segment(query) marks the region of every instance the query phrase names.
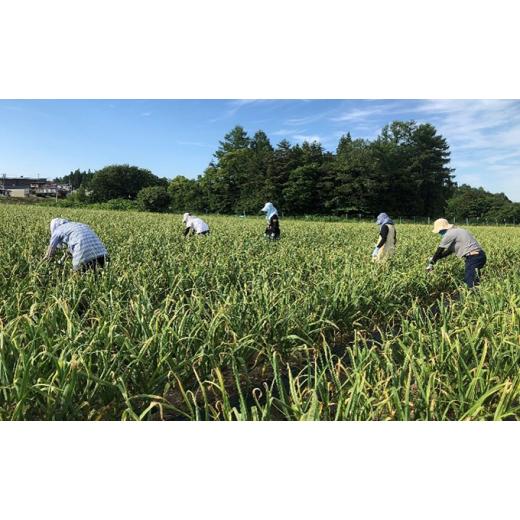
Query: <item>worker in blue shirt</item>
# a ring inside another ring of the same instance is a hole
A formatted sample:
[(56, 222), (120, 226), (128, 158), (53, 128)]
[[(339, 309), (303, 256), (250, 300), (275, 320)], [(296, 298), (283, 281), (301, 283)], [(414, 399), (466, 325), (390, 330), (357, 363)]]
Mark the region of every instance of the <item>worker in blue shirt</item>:
[(88, 225), (59, 218), (51, 219), (50, 228), (51, 236), (49, 245), (44, 259), (49, 260), (53, 257), (59, 247), (67, 247), (72, 258), (73, 271), (84, 271), (104, 266), (108, 259), (108, 252), (101, 240)]

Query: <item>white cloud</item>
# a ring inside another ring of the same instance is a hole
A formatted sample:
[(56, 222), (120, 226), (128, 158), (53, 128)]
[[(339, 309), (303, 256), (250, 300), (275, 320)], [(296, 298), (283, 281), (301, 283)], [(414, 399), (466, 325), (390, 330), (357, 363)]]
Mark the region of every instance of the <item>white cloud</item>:
[(421, 103), (416, 107), (415, 111), (429, 114), (431, 118), (435, 118), (435, 125), (441, 133), (446, 136), (452, 146), (461, 149), (468, 149), (485, 147), (494, 149), (498, 147), (503, 148), (513, 144), (517, 146), (520, 142), (520, 102), (501, 100), (428, 100)]
[(506, 192), (513, 200), (520, 200), (520, 122), (520, 102), (516, 100), (423, 100), (414, 107), (415, 112), (424, 115), (425, 119), (432, 122), (440, 133), (446, 138), (452, 152), (452, 165), (456, 170), (456, 180), (460, 183), (469, 183), (475, 185), (481, 185), (490, 190)]
[(319, 143), (323, 142), (323, 139), (318, 135), (304, 135), (298, 134), (292, 136), (292, 139), (300, 143), (307, 142), (311, 143), (314, 142), (319, 142)]
[(328, 110), (326, 111), (298, 118), (291, 118), (286, 120), (284, 124), (292, 126), (301, 126), (316, 122), (325, 118), (335, 112), (335, 110)]
[(374, 108), (362, 109), (353, 109), (346, 112), (338, 116), (332, 118), (329, 120), (336, 122), (359, 121), (363, 121), (375, 115), (381, 115), (383, 112), (383, 108), (379, 106)]
[(220, 115), (216, 117), (209, 120), (210, 123), (214, 123), (228, 118), (232, 117), (242, 109), (242, 108), (262, 103), (263, 104), (273, 103), (278, 100), (266, 99), (236, 99), (234, 100), (229, 100), (227, 103), (227, 109)]
[(514, 200), (520, 201), (520, 101), (516, 100), (394, 100), (366, 102), (349, 110), (347, 106), (329, 121), (345, 125), (343, 129), (334, 135), (338, 137), (349, 130), (354, 139), (358, 137), (373, 139), (378, 134), (383, 123), (398, 119), (432, 123), (441, 135), (447, 139), (451, 152), (451, 166), (456, 169), (456, 182), (482, 186), (492, 191), (504, 191)]
[(413, 105), (413, 100), (363, 100), (363, 106), (343, 109), (343, 111), (330, 118), (331, 122), (349, 122), (355, 124), (359, 122), (369, 122), (374, 123), (376, 119), (380, 123), (386, 123), (393, 119), (413, 119), (410, 115)]
[(291, 125), (298, 126), (307, 124), (319, 120), (321, 116), (313, 115), (314, 116), (309, 116), (298, 118), (292, 118), (285, 121), (286, 125)]
[(479, 187), (483, 186), (484, 182), (484, 180), (480, 175), (472, 174), (462, 174), (458, 176), (457, 177), (457, 181), (459, 185), (466, 184), (470, 185), (474, 187)]
[(288, 135), (293, 131), (285, 129), (281, 129), (270, 133), (271, 135), (276, 136), (284, 136)]

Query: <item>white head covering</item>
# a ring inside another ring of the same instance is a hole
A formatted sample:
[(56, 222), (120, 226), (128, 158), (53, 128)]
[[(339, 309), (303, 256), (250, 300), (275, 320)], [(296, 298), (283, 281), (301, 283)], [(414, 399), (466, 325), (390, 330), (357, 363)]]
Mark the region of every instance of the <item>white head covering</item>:
[(387, 224), (393, 225), (394, 223), (392, 219), (385, 213), (381, 213), (377, 216), (376, 223), (381, 226), (382, 226), (386, 224), (389, 225)]
[(55, 218), (51, 220), (50, 225), (50, 229), (51, 235), (54, 234), (55, 230), (60, 226), (64, 224), (69, 222), (68, 220), (60, 218)]
[(191, 216), (192, 215), (188, 212), (187, 212), (183, 214), (183, 217), (182, 222), (185, 224), (189, 223), (188, 222), (188, 220)]
[(261, 210), (261, 211), (266, 213), (266, 218), (268, 222), (269, 222), (273, 215), (278, 215), (278, 211), (277, 210), (271, 202), (267, 202)]

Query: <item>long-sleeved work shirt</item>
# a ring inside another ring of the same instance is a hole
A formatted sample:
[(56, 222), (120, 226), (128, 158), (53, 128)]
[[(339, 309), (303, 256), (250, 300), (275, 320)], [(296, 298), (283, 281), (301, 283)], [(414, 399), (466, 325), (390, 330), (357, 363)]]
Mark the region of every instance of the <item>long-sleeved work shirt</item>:
[(474, 252), (483, 250), (481, 246), (472, 234), (462, 228), (453, 227), (444, 234), (437, 250), (431, 260), (432, 265), (439, 260), (453, 253), (460, 258), (465, 257), (469, 254)]
[(53, 255), (58, 247), (62, 245), (66, 245), (72, 257), (73, 269), (77, 269), (87, 262), (96, 258), (109, 256), (104, 245), (99, 238), (88, 225), (76, 222), (68, 222), (57, 227), (51, 237), (50, 242), (50, 254)]
[(209, 226), (201, 219), (197, 217), (189, 216), (185, 223), (185, 229), (184, 234), (185, 236), (191, 232), (195, 234), (203, 234), (209, 232)]

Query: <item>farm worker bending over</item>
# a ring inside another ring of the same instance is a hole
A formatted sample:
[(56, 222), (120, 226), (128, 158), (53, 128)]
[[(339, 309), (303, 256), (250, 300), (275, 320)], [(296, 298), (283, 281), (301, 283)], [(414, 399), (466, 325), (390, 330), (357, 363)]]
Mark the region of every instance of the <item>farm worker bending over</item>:
[(108, 259), (108, 254), (104, 245), (98, 237), (88, 225), (59, 218), (51, 219), (50, 226), (51, 236), (49, 246), (44, 259), (49, 260), (54, 256), (58, 247), (67, 246), (68, 250), (72, 257), (72, 262), (74, 271), (84, 271), (98, 267), (103, 267)]
[(268, 223), (265, 233), (266, 237), (273, 240), (280, 238), (280, 232), (278, 212), (277, 210), (271, 202), (267, 202), (261, 210), (262, 212), (266, 213), (266, 219)]
[(184, 237), (190, 234), (203, 235), (209, 235), (209, 226), (201, 219), (197, 217), (193, 216), (189, 213), (184, 213), (183, 218), (183, 222), (185, 225)]
[(372, 261), (380, 262), (389, 259), (393, 254), (395, 250), (395, 246), (397, 242), (395, 225), (391, 218), (385, 213), (380, 213), (375, 221), (380, 227), (379, 239), (377, 244), (372, 253)]
[(448, 256), (453, 253), (465, 260), (465, 271), (464, 280), (468, 288), (472, 288), (479, 283), (480, 274), (479, 270), (483, 268), (486, 263), (486, 256), (484, 251), (472, 234), (461, 228), (455, 227), (445, 219), (441, 218), (434, 222), (433, 233), (439, 233), (442, 237), (441, 241), (438, 248), (433, 257), (431, 257), (426, 271), (431, 271), (435, 263), (440, 259)]

